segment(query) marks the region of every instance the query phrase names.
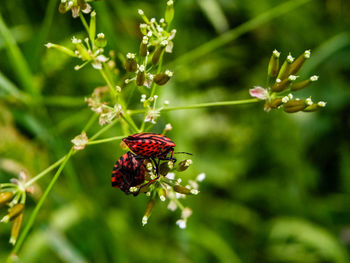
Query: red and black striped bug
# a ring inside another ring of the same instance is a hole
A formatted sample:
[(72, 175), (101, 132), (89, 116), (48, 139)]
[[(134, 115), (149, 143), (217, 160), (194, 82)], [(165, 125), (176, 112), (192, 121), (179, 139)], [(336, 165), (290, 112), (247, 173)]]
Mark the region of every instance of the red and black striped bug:
[[(175, 144), (172, 140), (165, 136), (160, 134), (152, 133), (138, 133), (129, 136), (123, 139), (123, 142), (126, 143), (132, 152), (141, 157), (155, 159), (153, 158), (157, 158), (160, 160), (171, 160), (175, 161), (177, 160), (173, 157)], [(169, 153), (171, 153), (170, 157), (167, 157)]]
[[(135, 154), (128, 152), (122, 156), (118, 159), (113, 168), (111, 181), (113, 187), (119, 188), (127, 194), (130, 194), (130, 187), (140, 185), (145, 181), (145, 177), (146, 167), (143, 159), (136, 158)], [(139, 192), (139, 191), (133, 193), (135, 197)]]

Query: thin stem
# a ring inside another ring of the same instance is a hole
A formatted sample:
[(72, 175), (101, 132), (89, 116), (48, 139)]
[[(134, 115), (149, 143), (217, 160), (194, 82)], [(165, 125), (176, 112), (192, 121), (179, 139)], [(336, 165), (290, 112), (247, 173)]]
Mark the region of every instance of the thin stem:
[[(244, 104), (255, 103), (260, 101), (262, 100), (256, 99), (247, 99), (245, 100), (239, 100), (229, 101), (215, 102), (203, 103), (190, 105), (180, 106), (168, 107), (160, 109), (158, 110), (163, 111), (173, 111), (177, 110), (194, 109), (205, 108), (210, 107), (223, 106), (240, 105)], [(146, 111), (146, 109), (141, 109), (139, 110), (129, 110), (129, 114), (137, 114), (142, 113)]]
[(119, 119), (116, 119), (109, 124), (105, 126), (94, 135), (90, 138), (90, 140), (94, 140), (95, 139), (108, 130), (116, 124)]
[(61, 164), (65, 159), (67, 155), (64, 155), (64, 156), (50, 166), (27, 182), (26, 182), (25, 186), (26, 188), (30, 186), (35, 182), (47, 174)]
[(82, 23), (84, 26), (88, 34), (89, 34), (89, 27), (85, 18), (81, 12), (79, 12), (79, 16), (82, 22)]
[(120, 140), (124, 138), (126, 136), (114, 136), (116, 137), (112, 137), (99, 140), (91, 141), (88, 142), (88, 145), (98, 144), (112, 141), (116, 140)]
[(123, 114), (122, 117), (128, 124), (130, 126), (134, 129), (135, 132), (139, 132), (140, 131), (134, 122), (129, 115), (130, 114)]
[(60, 166), (53, 178), (40, 199), (38, 203), (34, 209), (24, 229), (19, 238), (17, 243), (13, 250), (13, 253), (17, 253), (21, 247), (25, 239), (34, 223), (35, 220), (38, 213), (49, 193), (53, 187), (63, 170), (67, 162), (71, 156), (73, 152), (73, 149), (71, 149), (68, 154), (64, 157), (63, 161)]
[(98, 117), (98, 113), (97, 115), (94, 111), (93, 114), (90, 118), (86, 125), (84, 126), (83, 131), (84, 131), (86, 132), (92, 125), (96, 120)]

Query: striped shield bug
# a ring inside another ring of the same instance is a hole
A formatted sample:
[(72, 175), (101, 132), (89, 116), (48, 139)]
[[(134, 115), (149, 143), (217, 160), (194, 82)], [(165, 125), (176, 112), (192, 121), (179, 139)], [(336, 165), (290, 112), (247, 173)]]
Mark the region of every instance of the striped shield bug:
[[(115, 164), (112, 173), (112, 179), (111, 177), (112, 186), (120, 189), (126, 193), (126, 194), (130, 194), (130, 187), (136, 186), (141, 184), (145, 181), (145, 177), (146, 167), (143, 159), (138, 159), (132, 152), (127, 152), (118, 159)], [(137, 192), (132, 194), (135, 196), (139, 193)]]
[[(157, 158), (161, 160), (172, 160), (176, 161), (177, 160), (173, 157), (175, 144), (172, 140), (165, 136), (160, 134), (152, 133), (139, 133), (128, 136), (122, 140), (129, 147), (132, 152), (141, 157), (148, 158), (153, 158), (151, 159)], [(171, 156), (167, 157), (170, 152)]]

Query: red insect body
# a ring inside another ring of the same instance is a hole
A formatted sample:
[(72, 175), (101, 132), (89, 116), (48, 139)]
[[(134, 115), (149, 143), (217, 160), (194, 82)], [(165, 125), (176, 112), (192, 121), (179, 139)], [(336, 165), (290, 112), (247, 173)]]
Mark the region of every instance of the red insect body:
[[(113, 168), (111, 181), (113, 187), (119, 188), (127, 194), (132, 193), (129, 191), (130, 187), (139, 185), (144, 182), (145, 176), (146, 168), (142, 159), (137, 159), (135, 155), (130, 152), (128, 152), (118, 159)], [(133, 194), (138, 195), (138, 192)]]
[[(173, 156), (175, 144), (172, 140), (165, 136), (160, 134), (150, 133), (139, 133), (128, 136), (122, 140), (127, 144), (131, 151), (133, 151), (136, 155), (141, 156), (145, 158), (157, 158), (162, 160), (173, 159)], [(171, 152), (171, 157), (167, 159), (167, 155)]]

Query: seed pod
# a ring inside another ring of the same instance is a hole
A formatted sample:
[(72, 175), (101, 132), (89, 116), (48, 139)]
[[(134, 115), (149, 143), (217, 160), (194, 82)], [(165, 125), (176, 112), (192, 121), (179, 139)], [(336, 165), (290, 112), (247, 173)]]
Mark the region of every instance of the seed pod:
[(125, 68), (127, 72), (135, 72), (137, 69), (137, 63), (135, 58), (135, 54), (131, 53), (128, 53), (126, 56)]
[(165, 73), (160, 73), (154, 76), (153, 81), (158, 85), (162, 85), (166, 84), (173, 75), (173, 73), (171, 71), (167, 70), (166, 69)]
[(11, 192), (4, 192), (0, 193), (0, 206), (2, 206), (2, 205), (7, 203), (8, 202), (13, 198), (14, 194)]
[(294, 59), (291, 55), (290, 52), (283, 64), (281, 68), (277, 77), (278, 79), (283, 80), (289, 77), (290, 73), (289, 73), (292, 62), (293, 64)]
[(303, 54), (298, 57), (291, 65), (290, 67), (289, 74), (295, 75), (301, 68), (306, 60), (309, 58), (310, 58), (311, 53), (310, 50), (306, 50)]
[(165, 39), (164, 42), (163, 40), (159, 46), (158, 46), (153, 55), (152, 59), (152, 63), (153, 65), (157, 65), (162, 54), (164, 50), (168, 43), (167, 39), (166, 41)]
[(179, 185), (175, 185), (174, 187), (173, 185), (173, 190), (176, 192), (187, 195), (192, 194), (190, 189), (187, 188), (183, 186)]
[(283, 104), (282, 99), (283, 98), (276, 98), (272, 100), (269, 105), (271, 108), (278, 108), (279, 106)]
[(103, 33), (99, 33), (98, 35), (97, 33), (97, 38), (95, 40), (95, 45), (100, 48), (104, 48), (107, 44), (107, 41), (104, 34)]
[(167, 162), (163, 162), (159, 167), (159, 173), (164, 176), (166, 176), (170, 170), (171, 169), (173, 168), (173, 162), (171, 161)]
[(145, 57), (147, 55), (148, 49), (147, 51), (148, 41), (148, 37), (146, 36), (144, 36), (142, 41), (141, 42), (140, 46), (139, 51), (140, 56)]
[(14, 218), (20, 214), (24, 209), (24, 204), (20, 203), (19, 203), (15, 205), (9, 209), (9, 213), (5, 216), (2, 218), (1, 222), (7, 223), (10, 220)]
[(61, 2), (59, 5), (58, 9), (59, 13), (63, 14), (67, 12), (67, 2), (63, 3)]
[(272, 91), (275, 92), (279, 92), (283, 91), (288, 88), (291, 83), (296, 80), (297, 77), (293, 75), (290, 75), (288, 78), (281, 81), (276, 81), (276, 82), (271, 88)]
[(173, 0), (169, 0), (167, 3), (165, 14), (165, 20), (169, 25), (173, 19), (174, 15), (174, 11)]
[(271, 78), (276, 78), (278, 74), (279, 66), (279, 61), (280, 53), (276, 50), (274, 50), (270, 59), (268, 67), (268, 76)]
[(164, 202), (166, 199), (166, 190), (162, 188), (159, 188), (158, 193), (160, 200)]
[(313, 82), (318, 80), (318, 75), (317, 77), (316, 75), (311, 77), (307, 80), (305, 80), (301, 82), (294, 84), (291, 86), (291, 91), (295, 91), (303, 89), (308, 86)]
[(11, 230), (11, 235), (10, 240), (9, 242), (13, 245), (15, 245), (16, 242), (20, 231), (23, 219), (23, 213), (21, 213), (14, 219), (13, 224)]
[[(94, 10), (92, 13), (91, 11), (90, 18), (89, 33), (89, 37), (92, 41), (93, 40), (95, 39), (96, 29), (96, 13)], [(85, 5), (85, 8), (80, 9), (83, 10), (86, 8), (87, 5), (84, 1)]]
[(139, 86), (143, 86), (143, 85), (145, 81), (145, 73), (144, 71), (145, 69), (143, 65), (142, 64), (139, 68), (139, 69), (137, 73), (136, 80), (136, 84)]
[(284, 111), (288, 113), (293, 113), (304, 110), (308, 105), (306, 104), (305, 100), (298, 100), (294, 99), (296, 100), (290, 100), (284, 104)]
[(147, 223), (148, 219), (150, 216), (154, 207), (155, 203), (156, 202), (152, 199), (148, 201), (146, 208), (145, 213), (142, 219), (142, 225), (148, 224)]
[(191, 159), (187, 159), (182, 161), (181, 161), (178, 166), (177, 169), (179, 171), (184, 171), (192, 164), (192, 160)]

